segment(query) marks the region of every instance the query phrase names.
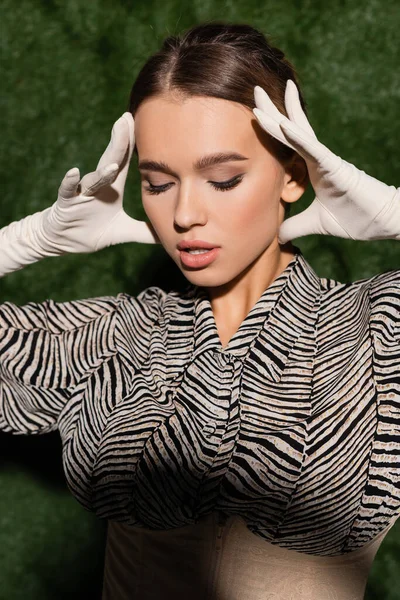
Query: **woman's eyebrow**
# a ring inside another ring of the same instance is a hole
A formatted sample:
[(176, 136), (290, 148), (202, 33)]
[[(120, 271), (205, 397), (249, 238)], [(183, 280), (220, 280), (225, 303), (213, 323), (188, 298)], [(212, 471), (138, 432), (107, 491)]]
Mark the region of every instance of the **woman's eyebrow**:
[[(248, 158), (236, 152), (220, 152), (218, 153), (210, 154), (202, 157), (193, 164), (193, 168), (197, 171), (204, 170), (214, 165), (224, 163), (224, 162), (248, 160)], [(177, 177), (179, 176), (164, 162), (162, 160), (161, 162), (148, 160), (143, 160), (139, 162), (138, 169), (141, 170), (145, 170), (162, 172)]]

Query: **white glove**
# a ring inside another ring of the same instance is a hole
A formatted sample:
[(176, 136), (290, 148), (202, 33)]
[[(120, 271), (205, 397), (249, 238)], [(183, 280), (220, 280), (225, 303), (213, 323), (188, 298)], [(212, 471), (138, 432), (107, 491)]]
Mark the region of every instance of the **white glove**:
[(311, 234), (322, 234), (357, 240), (400, 239), (400, 188), (389, 186), (370, 176), (333, 153), (325, 146), (319, 142), (301, 106), (297, 86), (292, 80), (288, 80), (285, 93), (285, 106), (290, 119), (286, 118), (273, 103), (266, 92), (260, 86), (255, 86), (254, 91), (256, 107), (253, 111), (262, 128), (268, 133), (297, 152), (306, 162), (311, 183), (316, 196), (312, 203), (302, 212), (284, 221), (279, 231), (279, 243), (284, 244), (290, 240)]
[(114, 124), (110, 141), (97, 166), (96, 171), (87, 174), (80, 180), (79, 168), (73, 168), (66, 173), (59, 188), (57, 201), (49, 208), (12, 223), (0, 230), (0, 277), (48, 256), (58, 256), (65, 253), (91, 253), (108, 246), (126, 242), (159, 243), (159, 239), (146, 222), (133, 219), (126, 214), (123, 208), (124, 187), (135, 142), (133, 116), (127, 111)]

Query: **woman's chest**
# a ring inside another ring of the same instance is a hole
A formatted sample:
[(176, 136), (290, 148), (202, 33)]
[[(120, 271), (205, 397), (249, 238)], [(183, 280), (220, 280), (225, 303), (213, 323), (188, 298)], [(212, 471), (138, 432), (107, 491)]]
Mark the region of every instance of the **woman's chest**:
[[(372, 370), (372, 348), (368, 336), (335, 350), (332, 346), (322, 357), (310, 346), (293, 349), (279, 378), (271, 377), (267, 359), (263, 362), (255, 355), (252, 360), (243, 361), (217, 351), (210, 351), (188, 365), (171, 385), (159, 375), (163, 370), (152, 363), (132, 376), (123, 367), (118, 370), (120, 395), (111, 397), (110, 364), (107, 375), (97, 373), (95, 382), (88, 381), (78, 425), (65, 448), (64, 461), (71, 489), (83, 504), (101, 516), (161, 529), (186, 525), (215, 507), (241, 516), (253, 524), (253, 530), (266, 539), (280, 539), (290, 547), (328, 547), (332, 529), (339, 527), (343, 534), (349, 534), (367, 488), (374, 435), (378, 426), (377, 397)], [(108, 413), (104, 414), (104, 402), (109, 395)], [(98, 413), (98, 426), (93, 428), (93, 416)]]

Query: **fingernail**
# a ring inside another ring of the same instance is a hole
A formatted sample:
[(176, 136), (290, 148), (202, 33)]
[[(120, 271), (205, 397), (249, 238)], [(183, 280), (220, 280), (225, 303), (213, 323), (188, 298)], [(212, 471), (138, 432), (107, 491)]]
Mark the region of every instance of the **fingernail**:
[(79, 170), (76, 166), (68, 171), (66, 175), (68, 178), (76, 176)]

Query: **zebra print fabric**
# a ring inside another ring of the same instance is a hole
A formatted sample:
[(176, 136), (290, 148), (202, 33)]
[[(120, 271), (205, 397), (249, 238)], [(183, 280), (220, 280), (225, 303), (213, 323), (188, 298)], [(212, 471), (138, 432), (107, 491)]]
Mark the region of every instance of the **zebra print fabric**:
[(297, 247), (296, 254), (287, 267), (264, 292), (227, 345), (222, 349), (209, 299), (203, 289), (191, 285), (182, 293), (149, 286), (135, 298), (126, 294), (60, 303), (51, 300), (19, 306), (6, 302), (0, 306), (0, 429), (17, 434), (41, 434), (58, 429), (63, 442), (63, 462), (67, 485), (78, 501), (101, 518), (157, 531), (191, 524), (214, 511), (243, 518), (251, 532), (280, 547), (320, 556), (338, 556), (362, 547), (387, 527), (400, 510), (400, 269), (350, 283), (318, 277)]

